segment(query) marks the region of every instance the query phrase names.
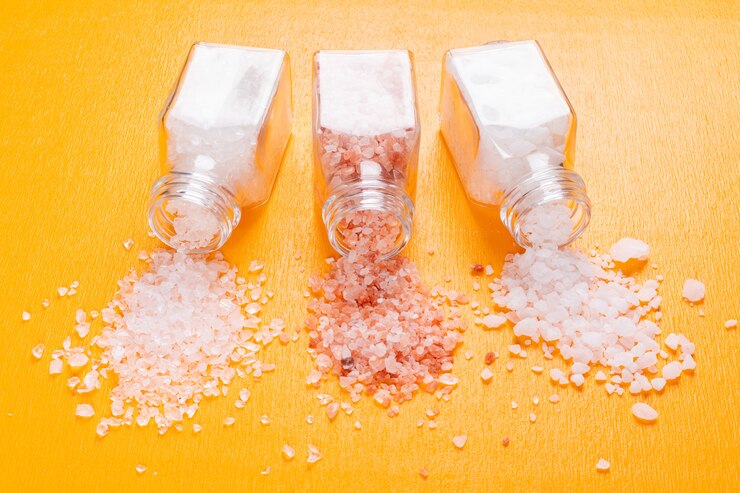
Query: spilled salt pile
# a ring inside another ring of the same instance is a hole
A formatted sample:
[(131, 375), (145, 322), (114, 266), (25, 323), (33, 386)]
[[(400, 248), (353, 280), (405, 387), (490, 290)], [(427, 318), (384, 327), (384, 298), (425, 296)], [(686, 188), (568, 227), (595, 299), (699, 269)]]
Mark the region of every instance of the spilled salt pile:
[[(110, 409), (101, 419), (97, 429), (99, 435), (105, 435), (110, 428), (135, 423), (143, 427), (153, 420), (161, 434), (187, 417), (192, 418), (204, 397), (225, 395), (231, 382), (250, 373), (256, 378), (275, 367), (259, 361), (258, 352), (277, 336), (284, 340), (283, 321), (274, 318), (267, 328), (262, 325), (259, 313), (269, 297), (263, 289), (265, 275), (260, 273), (250, 280), (239, 277), (236, 270), (224, 261), (220, 253), (208, 257), (158, 250), (149, 255), (147, 267), (140, 274), (133, 272), (120, 281), (118, 293), (102, 312), (103, 330), (86, 345), (73, 346), (69, 336), (62, 347), (51, 355), (50, 373), (61, 373), (64, 363), (80, 376), (71, 385), (77, 394), (87, 393), (101, 387), (101, 379), (110, 379), (113, 385), (110, 394)], [(77, 415), (92, 415), (92, 409), (82, 405), (77, 408)], [(78, 324), (87, 324), (84, 312), (76, 317)]]
[(349, 392), (352, 400), (357, 402), (363, 392), (371, 394), (380, 405), (389, 406), (393, 400), (400, 402), (410, 399), (418, 389), (436, 393), (441, 398), (448, 394), (458, 381), (451, 373), (453, 362), (453, 351), (461, 340), (460, 332), (464, 327), (458, 307), (444, 308), (451, 297), (435, 288), (435, 297), (422, 284), (416, 267), (408, 258), (398, 257), (381, 261), (372, 249), (389, 234), (384, 219), (372, 214), (366, 214), (359, 219), (352, 252), (332, 263), (330, 272), (323, 277), (315, 276), (308, 281), (315, 297), (309, 304), (310, 315), (305, 324), (310, 336), (310, 350), (315, 357), (316, 367), (308, 376), (307, 384), (317, 384), (329, 374), (338, 374), (340, 387)]
[[(606, 386), (607, 393), (623, 394), (626, 385), (633, 394), (663, 389), (666, 380), (676, 379), (683, 371), (692, 371), (696, 364), (693, 359), (694, 345), (685, 336), (674, 334), (665, 340), (670, 350), (678, 353), (678, 361), (666, 364), (661, 378), (649, 378), (658, 373), (659, 361), (668, 359), (669, 353), (662, 349), (656, 338), (661, 332), (659, 326), (661, 297), (658, 293), (658, 280), (648, 280), (641, 284), (616, 269), (611, 255), (594, 255), (590, 257), (573, 249), (557, 249), (558, 237), (571, 228), (566, 220), (568, 211), (564, 206), (544, 206), (526, 218), (529, 237), (535, 247), (508, 256), (500, 278), (490, 284), (493, 300), (500, 307), (508, 311), (506, 316), (514, 325), (513, 329), (516, 336), (540, 343), (546, 357), (551, 358), (557, 353), (570, 364), (569, 372), (554, 368), (550, 373), (551, 379), (560, 384), (582, 385), (588, 372), (597, 364), (608, 368), (611, 374)], [(649, 249), (643, 242), (621, 240), (615, 248), (621, 262), (632, 258), (646, 260)]]

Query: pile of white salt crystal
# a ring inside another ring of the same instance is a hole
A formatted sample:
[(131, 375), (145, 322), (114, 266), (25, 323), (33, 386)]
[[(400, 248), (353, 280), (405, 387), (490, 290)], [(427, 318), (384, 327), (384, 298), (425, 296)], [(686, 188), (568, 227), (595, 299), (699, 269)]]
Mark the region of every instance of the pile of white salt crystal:
[[(514, 335), (540, 344), (546, 358), (552, 359), (557, 352), (570, 366), (567, 372), (554, 367), (549, 375), (557, 384), (581, 386), (589, 372), (596, 371), (597, 381), (606, 381), (606, 392), (622, 395), (626, 386), (633, 395), (663, 389), (667, 381), (677, 379), (683, 371), (691, 371), (697, 366), (693, 358), (695, 347), (683, 334), (671, 334), (664, 340), (670, 354), (658, 343), (661, 297), (658, 293), (659, 280), (650, 280), (640, 283), (620, 271), (614, 261), (646, 260), (650, 248), (640, 240), (626, 239), (615, 244), (609, 255), (593, 252), (590, 256), (570, 248), (558, 249), (558, 238), (565, 236), (570, 229), (568, 208), (555, 205), (543, 207), (526, 217), (525, 229), (535, 246), (520, 253), (508, 255), (501, 276), (489, 285), (495, 304), (507, 311), (506, 316), (513, 324)], [(661, 363), (671, 359), (671, 353), (677, 355), (676, 361)], [(608, 375), (596, 366), (606, 368)]]
[(357, 226), (350, 254), (332, 262), (330, 272), (323, 276), (314, 276), (308, 281), (314, 296), (308, 307), (311, 314), (304, 324), (310, 335), (310, 351), (315, 358), (316, 367), (307, 378), (308, 385), (317, 385), (330, 374), (338, 375), (341, 388), (349, 392), (352, 402), (359, 400), (362, 393), (369, 393), (382, 406), (411, 399), (416, 391), (421, 390), (436, 394), (438, 398), (447, 398), (458, 379), (450, 373), (453, 366), (453, 351), (461, 341), (460, 332), (465, 329), (455, 297), (438, 291), (434, 297), (423, 285), (416, 267), (409, 259), (398, 256), (381, 262), (374, 248), (393, 232), (384, 219), (371, 213), (355, 219)]
[[(282, 320), (274, 319), (266, 327), (259, 315), (271, 294), (263, 288), (266, 279), (264, 273), (254, 273), (250, 280), (238, 276), (236, 269), (224, 261), (220, 253), (209, 256), (192, 256), (165, 250), (157, 250), (147, 257), (148, 266), (140, 273), (132, 272), (119, 282), (119, 289), (114, 298), (102, 312), (103, 329), (89, 344), (73, 345), (71, 336), (65, 340), (62, 349), (53, 352), (49, 373), (60, 374), (66, 364), (74, 375), (67, 382), (76, 394), (85, 394), (101, 387), (102, 380), (111, 378), (113, 386), (110, 392), (110, 412), (104, 414), (97, 427), (98, 435), (105, 435), (110, 428), (135, 423), (144, 427), (152, 420), (161, 433), (193, 416), (204, 397), (225, 395), (234, 379), (252, 374), (255, 379), (275, 367), (259, 360), (258, 351), (278, 336), (283, 343), (288, 341)], [(84, 405), (77, 410), (77, 415), (92, 416), (92, 409)], [(78, 310), (77, 325), (89, 324)]]

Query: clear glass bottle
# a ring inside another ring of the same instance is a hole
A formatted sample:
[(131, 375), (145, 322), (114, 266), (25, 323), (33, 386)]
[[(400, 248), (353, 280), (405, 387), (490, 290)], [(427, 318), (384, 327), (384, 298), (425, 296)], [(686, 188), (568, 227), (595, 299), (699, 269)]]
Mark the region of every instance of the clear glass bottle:
[(531, 40), (518, 42), (499, 41), (476, 47), (449, 50), (444, 57), (440, 111), (441, 131), (467, 194), (471, 200), (484, 206), (500, 206), (500, 218), (519, 245), (529, 248), (532, 244), (523, 225), (530, 214), (546, 205), (564, 205), (570, 212), (571, 232), (555, 240), (562, 247), (579, 237), (588, 225), (591, 206), (583, 179), (573, 170), (575, 148), (576, 116), (538, 43)]
[(381, 217), (386, 227), (378, 232), (377, 252), (381, 258), (390, 258), (400, 251), (410, 240), (414, 208), (411, 197), (415, 185), (420, 133), (412, 53), (405, 50), (372, 51), (319, 51), (314, 56), (313, 142), (319, 200), (323, 202), (322, 214), (330, 243), (341, 254), (346, 255), (354, 248), (352, 237), (357, 227), (363, 228), (362, 221), (374, 214), (372, 222)]
[(160, 126), (160, 148), (165, 174), (153, 185), (148, 216), (151, 229), (164, 242), (174, 248), (191, 253), (205, 253), (218, 249), (225, 243), (240, 220), (242, 210), (262, 205), (270, 196), (291, 131), (292, 113), (290, 66), (287, 53), (277, 50), (250, 48), (238, 46), (197, 43), (192, 47), (178, 80), (162, 111)]

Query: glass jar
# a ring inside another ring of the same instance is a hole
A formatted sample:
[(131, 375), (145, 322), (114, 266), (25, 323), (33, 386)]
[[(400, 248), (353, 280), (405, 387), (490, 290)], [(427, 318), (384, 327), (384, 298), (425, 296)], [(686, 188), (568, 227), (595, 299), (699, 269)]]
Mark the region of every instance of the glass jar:
[(583, 179), (573, 171), (575, 147), (576, 120), (574, 112), (538, 43), (532, 40), (517, 42), (499, 41), (476, 47), (450, 50), (444, 57), (440, 111), (440, 128), (466, 193), (472, 201), (484, 206), (500, 206), (500, 218), (518, 244), (524, 247), (532, 247), (525, 225), (527, 217), (542, 216), (543, 206), (559, 207), (569, 215), (570, 229), (554, 241), (563, 247), (579, 237), (588, 225), (591, 206)]
[(279, 50), (251, 48), (238, 46), (197, 43), (192, 47), (175, 87), (162, 110), (160, 128), (160, 148), (165, 174), (153, 185), (148, 216), (151, 230), (170, 247), (190, 253), (206, 253), (218, 249), (225, 243), (240, 220), (242, 210), (258, 206), (268, 201), (291, 132), (292, 114), (290, 65), (287, 53)]
[(415, 184), (420, 132), (412, 53), (404, 50), (378, 51), (319, 51), (314, 56), (313, 143), (319, 201), (323, 202), (322, 214), (330, 244), (343, 256), (357, 247), (358, 234), (374, 234), (374, 240), (366, 247), (382, 259), (390, 258), (404, 248), (411, 236), (414, 207), (411, 197)]

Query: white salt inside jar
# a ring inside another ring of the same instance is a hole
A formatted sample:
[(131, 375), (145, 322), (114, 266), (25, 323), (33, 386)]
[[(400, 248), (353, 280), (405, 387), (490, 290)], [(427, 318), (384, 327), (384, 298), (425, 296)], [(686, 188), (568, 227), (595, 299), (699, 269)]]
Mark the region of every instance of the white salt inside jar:
[(289, 58), (284, 51), (235, 46), (197, 43), (192, 48), (178, 81), (163, 110), (160, 128), (164, 166), (167, 172), (153, 187), (149, 213), (150, 226), (160, 239), (173, 248), (191, 253), (207, 253), (222, 246), (241, 219), (241, 210), (262, 204), (269, 198), (290, 133), (292, 119)]

